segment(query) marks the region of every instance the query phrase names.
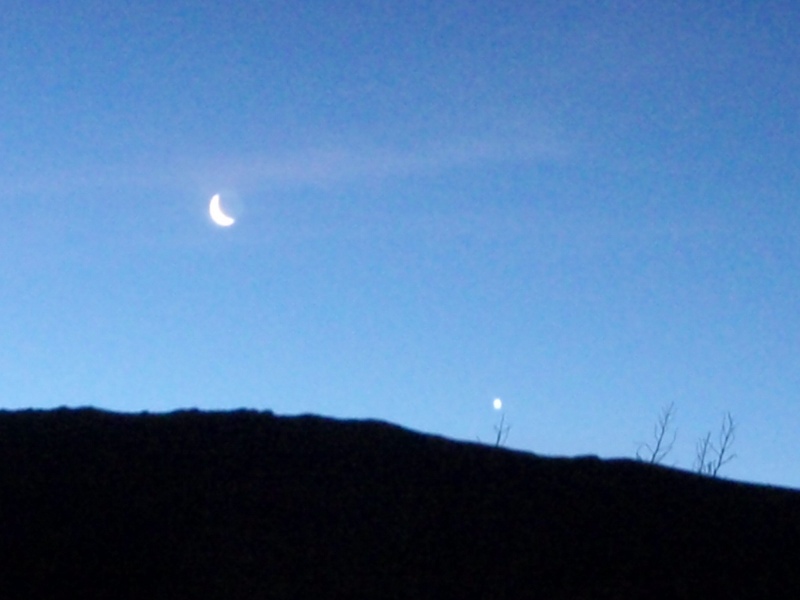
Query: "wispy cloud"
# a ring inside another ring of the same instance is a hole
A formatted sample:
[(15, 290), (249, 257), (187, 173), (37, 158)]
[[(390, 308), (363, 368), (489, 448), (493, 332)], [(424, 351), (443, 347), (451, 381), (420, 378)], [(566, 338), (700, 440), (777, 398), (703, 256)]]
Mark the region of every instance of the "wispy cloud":
[(0, 173), (0, 178), (7, 195), (42, 194), (67, 194), (88, 190), (139, 189), (159, 190), (191, 188), (209, 192), (221, 185), (243, 190), (295, 187), (326, 187), (422, 175), (433, 175), (457, 168), (478, 169), (505, 163), (560, 161), (571, 155), (568, 144), (550, 137), (519, 136), (456, 137), (399, 144), (352, 141), (309, 143), (289, 151), (274, 149), (244, 154), (236, 152), (214, 156), (176, 155), (170, 157), (146, 155), (127, 161), (85, 160), (71, 164), (46, 166), (36, 165)]
[(424, 141), (414, 145), (384, 146), (373, 144), (344, 144), (319, 147), (313, 146), (290, 153), (270, 153), (209, 159), (185, 166), (185, 172), (199, 182), (215, 181), (246, 188), (297, 186), (327, 186), (365, 181), (372, 182), (393, 178), (440, 173), (455, 168), (478, 168), (509, 162), (534, 162), (562, 160), (570, 154), (568, 146), (559, 142), (525, 139), (495, 139), (466, 138), (440, 141)]

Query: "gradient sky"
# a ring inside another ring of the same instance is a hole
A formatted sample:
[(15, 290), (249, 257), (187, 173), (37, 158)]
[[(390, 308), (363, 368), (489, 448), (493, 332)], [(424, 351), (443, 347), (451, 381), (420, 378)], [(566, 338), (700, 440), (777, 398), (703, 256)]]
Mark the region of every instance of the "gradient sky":
[[(722, 472), (731, 478), (800, 487), (800, 4), (794, 1), (663, 2), (488, 1), (114, 1), (4, 0), (0, 20), (0, 175), (4, 193), (0, 235), (0, 394), (7, 409), (91, 405), (119, 411), (250, 408), (351, 418), (376, 418), (448, 437), (491, 442), (500, 416), (491, 400), (503, 398), (509, 446), (548, 455), (632, 456), (649, 438), (662, 407), (674, 402), (677, 440), (667, 463), (690, 469), (698, 437), (717, 429), (728, 410), (738, 425), (734, 459)], [(206, 209), (215, 192), (239, 219), (230, 229), (213, 226)]]

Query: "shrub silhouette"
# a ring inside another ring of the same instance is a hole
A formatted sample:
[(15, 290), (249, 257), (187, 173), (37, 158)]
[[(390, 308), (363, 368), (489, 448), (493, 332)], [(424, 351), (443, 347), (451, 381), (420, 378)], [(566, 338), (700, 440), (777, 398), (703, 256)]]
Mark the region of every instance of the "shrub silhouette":
[[(694, 469), (697, 473), (713, 477), (717, 477), (721, 468), (737, 456), (730, 451), (735, 440), (736, 424), (729, 411), (724, 417), (718, 433), (716, 445), (712, 440), (711, 431), (697, 441), (694, 465)], [(636, 453), (636, 459), (652, 464), (661, 464), (673, 449), (677, 436), (677, 430), (673, 429), (673, 424), (675, 413), (674, 402), (664, 406), (653, 429), (653, 441), (640, 443)]]

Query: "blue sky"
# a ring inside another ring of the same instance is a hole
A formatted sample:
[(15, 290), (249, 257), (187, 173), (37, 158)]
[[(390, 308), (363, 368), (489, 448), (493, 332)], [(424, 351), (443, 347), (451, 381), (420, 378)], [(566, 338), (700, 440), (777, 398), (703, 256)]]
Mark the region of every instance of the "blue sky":
[[(800, 41), (796, 34), (800, 8), (795, 2), (469, 2), (73, 2), (8, 0), (0, 17), (0, 180), (5, 191), (0, 229), (0, 393), (6, 408), (92, 405), (122, 411), (252, 407), (282, 414), (314, 413), (347, 418), (375, 418), (458, 439), (491, 441), (499, 418), (491, 400), (503, 397), (509, 446), (550, 455), (632, 456), (649, 437), (662, 406), (674, 403), (678, 439), (666, 463), (691, 468), (696, 438), (717, 430), (726, 411), (737, 421), (736, 458), (723, 472), (732, 478), (800, 487), (800, 210)], [(206, 207), (216, 192), (238, 220), (230, 229), (213, 226)]]

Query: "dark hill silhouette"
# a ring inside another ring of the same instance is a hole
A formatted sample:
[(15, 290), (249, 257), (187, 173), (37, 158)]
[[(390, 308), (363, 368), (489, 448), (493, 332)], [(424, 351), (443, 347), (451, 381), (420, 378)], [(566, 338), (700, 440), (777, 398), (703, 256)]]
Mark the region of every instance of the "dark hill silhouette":
[(251, 411), (216, 413), (188, 411), (162, 415), (122, 415), (90, 409), (0, 412), (0, 597), (9, 599), (46, 598), (247, 598), (549, 598), (800, 598), (800, 492), (719, 480), (628, 460), (550, 458), (420, 434), (377, 421), (338, 421), (314, 416), (282, 417)]

